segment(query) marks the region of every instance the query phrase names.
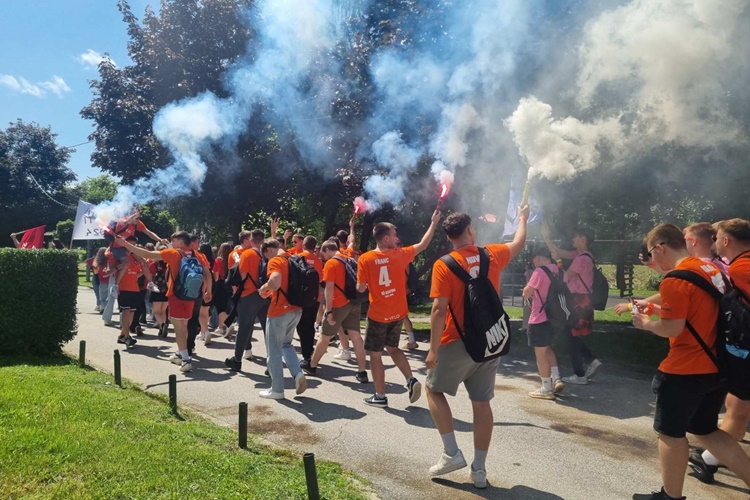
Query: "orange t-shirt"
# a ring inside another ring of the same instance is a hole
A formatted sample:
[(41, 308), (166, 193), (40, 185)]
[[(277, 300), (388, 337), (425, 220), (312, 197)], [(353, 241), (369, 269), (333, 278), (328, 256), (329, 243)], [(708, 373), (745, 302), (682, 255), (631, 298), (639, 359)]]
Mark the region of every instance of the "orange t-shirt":
[(280, 291), (286, 292), (288, 289), (289, 274), (288, 261), (284, 256), (277, 256), (268, 261), (267, 272), (269, 279), (274, 272), (280, 273), (281, 277), (281, 285), (280, 289), (273, 292), (267, 315), (269, 317), (276, 317), (302, 308), (289, 304), (286, 295)]
[(386, 323), (397, 321), (408, 315), (408, 306), (406, 290), (406, 272), (409, 265), (415, 258), (415, 251), (413, 246), (392, 249), (382, 252), (373, 249), (361, 255), (358, 261), (358, 270), (357, 283), (366, 283), (368, 287), (370, 304), (368, 310), (367, 317), (375, 321)]
[[(170, 248), (159, 251), (162, 260), (167, 264), (168, 270), (168, 286), (167, 295), (168, 297), (174, 295), (174, 282), (179, 269), (183, 254), (175, 248)], [(193, 253), (188, 249), (181, 249), (185, 256), (189, 256)]]
[[(430, 297), (434, 298), (443, 297), (448, 298), (450, 308), (447, 313), (445, 328), (441, 336), (441, 346), (461, 339), (455, 325), (456, 321), (463, 326), (464, 318), (464, 294), (465, 286), (461, 279), (452, 272), (444, 262), (437, 260), (433, 267)], [(499, 290), (500, 274), (510, 261), (510, 250), (507, 244), (492, 244), (485, 247), (490, 255), (490, 263), (488, 271), (488, 277), (495, 289)], [(476, 276), (479, 271), (479, 254), (477, 246), (466, 246), (450, 253), (465, 270), (472, 276)], [(450, 310), (451, 308), (456, 315), (455, 319)]]
[(228, 260), (228, 269), (231, 269), (235, 264), (239, 262), (242, 254), (246, 250), (242, 248), (237, 248), (239, 249), (232, 250), (229, 255)]
[[(119, 222), (116, 225), (115, 229), (115, 233), (121, 236), (126, 239), (134, 235), (136, 231), (144, 232), (147, 228), (140, 219), (136, 224), (130, 224), (126, 225)], [(114, 239), (113, 246), (118, 248), (123, 246), (119, 239)]]
[[(319, 277), (322, 282), (323, 272), (323, 264), (321, 260), (313, 253), (309, 251), (305, 250), (299, 254), (305, 258), (307, 263), (315, 269), (318, 273)], [(318, 297), (318, 301), (321, 302), (322, 293), (322, 289), (321, 287)]]
[(130, 253), (128, 256), (129, 265), (120, 281), (118, 288), (120, 291), (133, 292), (140, 292), (140, 288), (138, 283), (138, 279), (143, 272), (140, 264)]
[(740, 290), (746, 297), (750, 298), (750, 261), (749, 254), (745, 254), (737, 257), (729, 264), (729, 276), (736, 288)]
[[(346, 267), (344, 263), (334, 258), (326, 260), (323, 270), (322, 281), (326, 283), (334, 282), (333, 299), (333, 303), (325, 305), (328, 310), (345, 306), (349, 303), (349, 299), (344, 294), (346, 274)], [(337, 252), (336, 256), (346, 259), (347, 257), (339, 252)]]
[(259, 252), (253, 248), (249, 248), (242, 252), (240, 259), (239, 268), (240, 273), (248, 274), (249, 276), (245, 282), (241, 297), (246, 297), (257, 291), (256, 283), (259, 281), (259, 266), (261, 259)]
[[(715, 352), (716, 334), (717, 336), (716, 323), (719, 310), (717, 301), (707, 293), (695, 285), (684, 280), (673, 278), (665, 278), (659, 288), (661, 299), (660, 319), (686, 319), (700, 335), (708, 346)], [(659, 370), (665, 373), (683, 375), (711, 374), (719, 371), (716, 366), (693, 336), (686, 326), (677, 337), (669, 338), (670, 349), (667, 356), (659, 366)], [(725, 291), (720, 271), (712, 264), (705, 263), (697, 257), (687, 257), (678, 263), (674, 270), (687, 270), (697, 274), (712, 283), (721, 291)]]

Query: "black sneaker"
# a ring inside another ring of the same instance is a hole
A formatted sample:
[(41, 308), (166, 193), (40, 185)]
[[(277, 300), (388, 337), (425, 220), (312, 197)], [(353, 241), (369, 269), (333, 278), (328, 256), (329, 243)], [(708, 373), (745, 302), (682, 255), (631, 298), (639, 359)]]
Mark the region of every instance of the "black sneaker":
[(117, 343), (120, 344), (126, 344), (126, 337), (125, 337), (121, 335), (117, 339)]
[(127, 337), (125, 340), (125, 344), (127, 348), (133, 347), (136, 345), (137, 341), (137, 340), (131, 337)]
[(410, 403), (415, 403), (419, 399), (421, 395), (421, 391), (422, 387), (420, 382), (414, 377), (411, 377), (408, 382), (407, 386), (409, 398)]
[(168, 325), (166, 322), (162, 324), (160, 328), (160, 336), (166, 338), (168, 335)]
[(653, 492), (649, 494), (634, 494), (632, 498), (634, 500), (684, 500), (687, 498), (684, 496), (678, 497), (676, 498), (668, 496), (664, 491), (663, 487), (659, 492)]
[(376, 395), (364, 399), (364, 403), (371, 406), (379, 407), (384, 408), (388, 407), (388, 402), (387, 397), (380, 398)]
[(361, 383), (368, 383), (369, 381), (368, 376), (366, 371), (361, 371), (356, 374), (356, 379)]
[(710, 484), (714, 483), (714, 474), (718, 471), (718, 466), (714, 466), (706, 464), (702, 457), (702, 451), (698, 449), (691, 449), (689, 457), (689, 465), (700, 481), (706, 484)]
[(138, 325), (135, 330), (135, 335), (138, 337), (140, 337), (144, 335), (144, 333), (143, 329), (141, 325)]
[(306, 375), (308, 375), (315, 376), (316, 374), (317, 367), (314, 368), (310, 366), (310, 360), (304, 359), (300, 362), (300, 367)]
[(241, 367), (242, 365), (241, 361), (237, 361), (234, 357), (230, 357), (225, 359), (225, 365), (230, 369), (234, 371), (241, 371)]

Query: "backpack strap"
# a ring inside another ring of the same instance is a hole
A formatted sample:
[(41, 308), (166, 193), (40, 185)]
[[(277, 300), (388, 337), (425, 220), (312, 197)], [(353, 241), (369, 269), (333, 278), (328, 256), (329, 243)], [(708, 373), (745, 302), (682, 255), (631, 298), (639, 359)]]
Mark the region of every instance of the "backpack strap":
[[(595, 275), (596, 268), (596, 264), (595, 260), (593, 256), (590, 252), (584, 252), (578, 255), (579, 256), (585, 256), (591, 258), (594, 273)], [(578, 276), (579, 279), (586, 289), (588, 294), (592, 295), (591, 289), (588, 287), (583, 279), (579, 273)]]
[[(665, 275), (665, 279), (668, 278), (680, 279), (686, 281), (695, 285), (706, 292), (712, 297), (718, 301), (723, 297), (723, 294), (704, 278), (696, 273), (685, 270), (675, 270), (670, 272)], [(713, 354), (708, 346), (689, 321), (686, 320), (686, 326), (696, 340), (715, 365), (719, 368), (719, 363), (717, 357)]]
[[(472, 279), (468, 272), (463, 268), (453, 256), (450, 253), (440, 258), (440, 259), (465, 285)], [(485, 247), (478, 248), (479, 252), (480, 265), (479, 276), (487, 277), (488, 275), (490, 260), (489, 253)], [(460, 336), (463, 337), (464, 333), (461, 327), (458, 323), (457, 318), (449, 302), (448, 307), (450, 312), (454, 320), (454, 324)]]
[[(550, 281), (550, 283), (553, 283), (553, 280), (559, 279), (559, 275), (554, 275), (546, 266), (542, 266), (538, 269), (541, 269), (546, 275)], [(546, 302), (542, 300), (541, 310), (544, 310), (545, 305), (546, 307)], [(541, 295), (538, 289), (535, 290), (539, 296), (541, 302)]]
[[(348, 261), (344, 258), (333, 255), (335, 256), (331, 259), (338, 261), (346, 266), (347, 262)], [(344, 290), (334, 281), (334, 285), (341, 293), (345, 295), (346, 294)], [(346, 269), (345, 267), (345, 271), (346, 273)]]

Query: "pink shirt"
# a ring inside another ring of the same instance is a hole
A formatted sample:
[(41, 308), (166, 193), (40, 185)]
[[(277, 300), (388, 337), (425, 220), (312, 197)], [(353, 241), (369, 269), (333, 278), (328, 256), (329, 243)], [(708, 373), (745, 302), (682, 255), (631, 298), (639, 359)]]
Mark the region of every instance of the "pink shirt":
[(729, 266), (721, 257), (717, 257), (711, 258), (705, 257), (700, 259), (703, 260), (701, 261), (712, 264), (718, 268), (721, 273), (725, 276), (729, 277)]
[[(537, 268), (533, 272), (527, 285), (536, 290), (532, 297), (531, 311), (528, 324), (540, 324), (547, 321), (546, 313), (543, 309), (543, 304), (546, 304), (548, 293), (550, 288), (551, 282), (547, 275), (541, 268)], [(553, 274), (560, 275), (561, 271), (556, 264), (550, 264), (543, 266), (550, 270)]]
[(580, 276), (569, 282), (567, 273), (564, 280), (567, 285), (570, 292), (574, 294), (590, 294), (593, 287), (594, 273), (594, 268), (593, 259), (590, 252), (583, 252), (576, 255), (569, 268)]

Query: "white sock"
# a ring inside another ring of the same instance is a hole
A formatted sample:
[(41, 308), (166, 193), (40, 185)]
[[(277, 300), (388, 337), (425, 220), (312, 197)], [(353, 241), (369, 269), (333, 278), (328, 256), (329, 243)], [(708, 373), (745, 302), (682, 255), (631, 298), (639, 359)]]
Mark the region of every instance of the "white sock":
[(477, 471), (478, 470), (485, 470), (486, 466), (485, 464), (488, 451), (486, 450), (481, 450), (475, 449), (474, 454), (474, 460), (471, 465), (473, 470)]
[(186, 361), (190, 361), (190, 357), (189, 353), (187, 349), (179, 351), (179, 354), (182, 359)]
[(542, 384), (543, 390), (549, 392), (553, 390), (552, 379), (551, 377), (541, 377)]
[(385, 399), (385, 394), (377, 393), (376, 391), (375, 395), (377, 399)]
[(413, 331), (407, 331), (406, 333), (408, 337), (408, 342), (411, 343), (416, 343), (415, 337)]
[(552, 366), (551, 369), (551, 378), (554, 380), (560, 378), (559, 367), (557, 366)]
[(204, 331), (206, 332), (201, 332), (201, 336), (202, 334), (205, 338), (205, 334), (206, 335), (208, 334), (208, 330)]
[(708, 465), (714, 466), (718, 466), (719, 465), (719, 461), (710, 451), (706, 450), (705, 450), (702, 455), (704, 462)]
[(445, 434), (441, 434), (441, 439), (443, 442), (444, 447), (444, 451), (447, 455), (451, 456), (455, 456), (459, 450), (454, 432), (450, 432)]

